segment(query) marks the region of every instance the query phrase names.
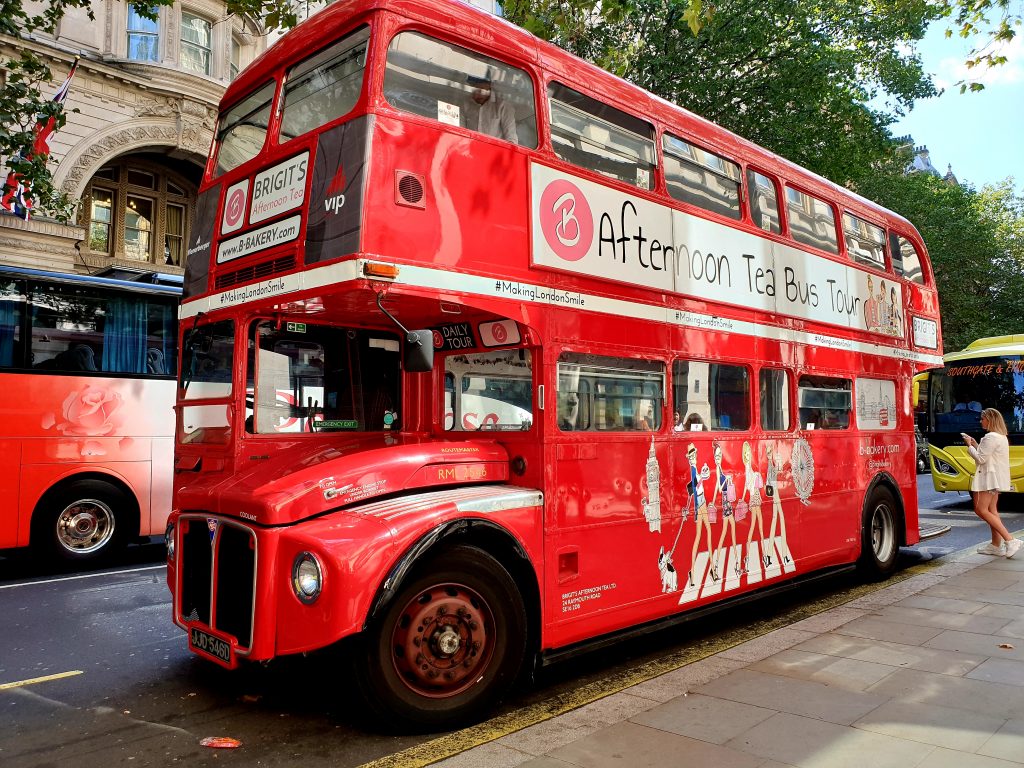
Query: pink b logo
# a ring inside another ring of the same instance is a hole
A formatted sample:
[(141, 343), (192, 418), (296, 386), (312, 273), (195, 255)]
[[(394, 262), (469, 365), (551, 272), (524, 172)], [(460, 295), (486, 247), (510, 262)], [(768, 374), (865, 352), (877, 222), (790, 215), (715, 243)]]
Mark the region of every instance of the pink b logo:
[(492, 335), (496, 343), (502, 344), (507, 341), (508, 335), (506, 328), (502, 324), (493, 325)]
[(244, 189), (239, 188), (233, 190), (225, 206), (225, 225), (229, 228), (235, 228), (240, 224), (244, 209), (246, 193)]
[(577, 186), (566, 180), (556, 180), (549, 184), (541, 196), (539, 214), (541, 228), (548, 245), (557, 256), (566, 261), (577, 261), (583, 258), (589, 250), (593, 237), (593, 218), (589, 204), (583, 194)]

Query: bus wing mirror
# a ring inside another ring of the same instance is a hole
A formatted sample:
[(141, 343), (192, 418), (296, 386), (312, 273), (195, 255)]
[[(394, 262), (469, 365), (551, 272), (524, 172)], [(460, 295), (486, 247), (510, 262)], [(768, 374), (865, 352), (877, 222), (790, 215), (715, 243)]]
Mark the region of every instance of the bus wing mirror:
[(404, 350), (403, 367), (408, 372), (432, 372), (434, 351), (433, 342), (433, 332), (429, 330), (417, 330), (407, 332)]

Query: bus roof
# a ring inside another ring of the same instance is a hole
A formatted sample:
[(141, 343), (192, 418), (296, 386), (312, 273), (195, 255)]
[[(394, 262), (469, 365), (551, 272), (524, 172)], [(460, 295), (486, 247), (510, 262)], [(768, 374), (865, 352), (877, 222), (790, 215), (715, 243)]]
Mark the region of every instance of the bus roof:
[(111, 268), (95, 275), (83, 275), (72, 273), (65, 273), (18, 267), (0, 266), (0, 276), (10, 278), (26, 278), (65, 283), (70, 283), (138, 292), (172, 295), (181, 295), (184, 278), (180, 275), (124, 268)]
[(963, 350), (946, 354), (942, 360), (947, 363), (973, 359), (981, 357), (1024, 355), (1024, 334), (1017, 334), (982, 338), (971, 343)]
[(538, 38), (508, 21), (459, 0), (337, 0), (292, 30), (250, 64), (229, 86), (222, 100), (222, 107), (229, 105), (268, 81), (280, 67), (296, 63), (340, 36), (353, 18), (384, 9), (413, 21), (420, 21), (436, 28), (449, 28), (457, 39), (500, 56), (504, 54), (542, 67), (550, 76), (576, 88), (582, 82), (595, 93), (640, 116), (656, 120), (687, 139), (724, 153), (732, 153), (760, 170), (776, 173), (801, 186), (808, 192), (834, 198), (838, 195), (853, 212), (884, 219), (886, 224), (899, 224), (902, 229), (919, 234), (907, 219), (728, 130)]

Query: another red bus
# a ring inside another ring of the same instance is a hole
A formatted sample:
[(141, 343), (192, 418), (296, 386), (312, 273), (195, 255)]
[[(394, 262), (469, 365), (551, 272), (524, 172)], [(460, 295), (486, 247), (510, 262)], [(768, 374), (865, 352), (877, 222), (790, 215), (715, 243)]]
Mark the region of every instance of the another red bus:
[(0, 549), (30, 546), (41, 555), (78, 564), (99, 560), (141, 537), (163, 534), (170, 509), (174, 423), (175, 366), (178, 358), (176, 312), (181, 293), (181, 277), (124, 269), (112, 270), (123, 279), (0, 267), (0, 386), (5, 394), (0, 408), (0, 453), (4, 468), (0, 491), (5, 501), (0, 519)]
[(694, 615), (686, 612), (856, 562), (878, 575), (892, 571), (899, 546), (919, 541), (911, 381), (917, 369), (941, 362), (937, 294), (923, 242), (910, 222), (462, 2), (438, 0), (341, 0), (289, 34), (237, 78), (226, 93), (203, 184), (185, 283), (174, 506), (167, 538), (174, 617), (197, 654), (228, 667), (347, 642), (355, 676), (371, 705), (394, 721), (442, 728), (486, 713), (528, 663), (545, 663), (602, 641)]

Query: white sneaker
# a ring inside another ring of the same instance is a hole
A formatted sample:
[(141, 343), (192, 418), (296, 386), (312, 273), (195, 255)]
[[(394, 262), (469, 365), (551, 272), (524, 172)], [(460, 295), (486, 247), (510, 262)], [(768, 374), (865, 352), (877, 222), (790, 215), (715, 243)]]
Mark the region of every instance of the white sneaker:
[(997, 546), (989, 542), (977, 548), (977, 552), (980, 554), (998, 556), (1004, 556), (1005, 554), (1004, 546), (1002, 542)]
[(1005, 552), (1005, 558), (1013, 558), (1021, 548), (1024, 543), (1019, 539), (1015, 538), (1006, 543)]

